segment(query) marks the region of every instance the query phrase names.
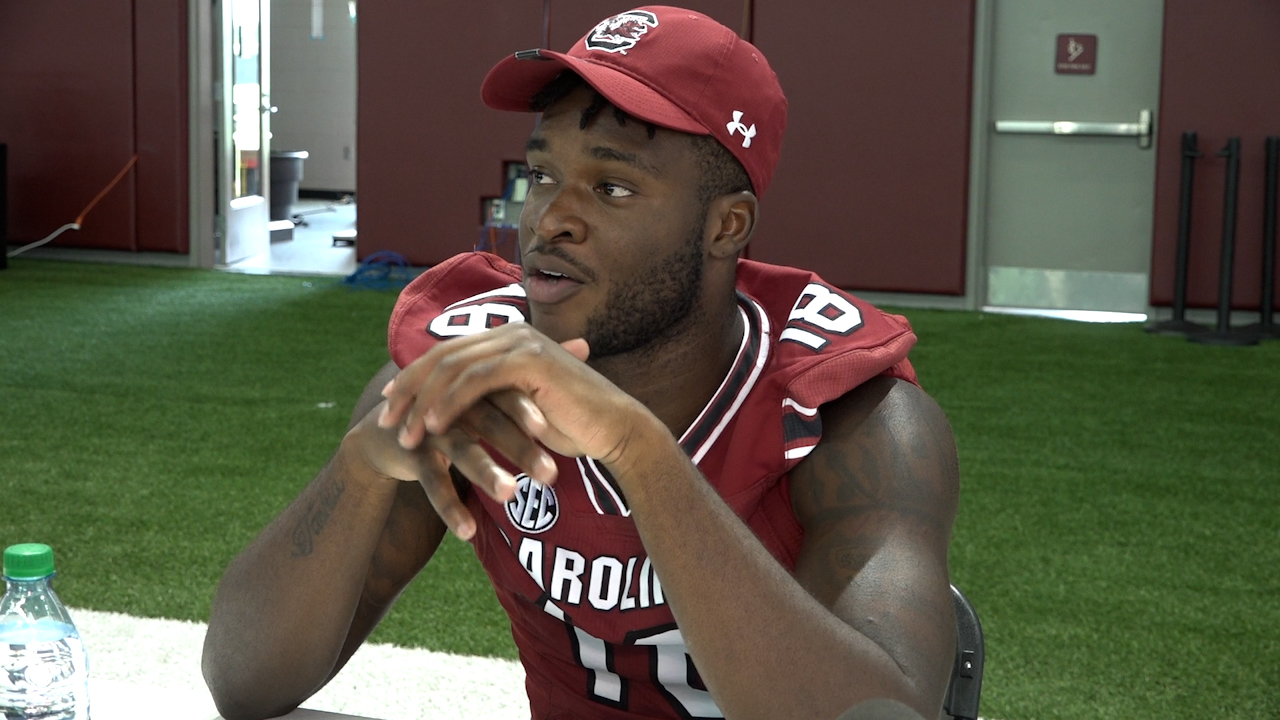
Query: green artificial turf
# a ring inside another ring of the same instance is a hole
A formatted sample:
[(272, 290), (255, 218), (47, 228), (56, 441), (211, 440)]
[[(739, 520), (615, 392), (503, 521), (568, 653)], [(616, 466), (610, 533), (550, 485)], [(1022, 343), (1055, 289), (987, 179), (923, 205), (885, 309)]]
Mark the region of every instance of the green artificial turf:
[[(921, 340), (912, 356), (924, 385), (948, 413), (957, 437), (964, 487), (951, 555), (953, 578), (975, 604), (984, 624), (988, 653), (982, 715), (1007, 720), (1050, 718), (1280, 718), (1280, 342), (1251, 348), (1214, 348), (1144, 334), (1134, 325), (1107, 326), (985, 314), (908, 310)], [(345, 431), (351, 406), (368, 378), (386, 359), (384, 330), (394, 293), (351, 290), (331, 280), (16, 260), (0, 276), (0, 542), (49, 541), (58, 553), (60, 594), (73, 606), (188, 619), (206, 619), (214, 585), (226, 563), (323, 465)], [(450, 539), (376, 632), (374, 639), (456, 652), (514, 657), (507, 623), (468, 547)]]
[[(71, 606), (206, 621), (213, 590), (224, 566), (323, 467), (345, 432), (354, 403), (369, 378), (387, 361), (385, 330), (396, 293), (352, 290), (335, 279), (251, 276), (214, 272), (16, 260), (0, 277), (0, 543), (43, 541), (55, 547), (60, 575), (56, 588)], [(468, 546), (449, 539), (427, 571), (410, 588), (373, 638), (464, 653), (515, 656), (504, 614)]]
[(921, 341), (913, 354), (924, 385), (947, 411), (957, 437), (962, 473), (961, 507), (952, 545), (953, 579), (973, 601), (983, 622), (989, 655), (983, 704), (984, 716), (1000, 718), (1280, 718), (1280, 430), (1280, 342), (1249, 348), (1209, 347), (1143, 333), (1137, 325), (1094, 325), (988, 314), (909, 311)]

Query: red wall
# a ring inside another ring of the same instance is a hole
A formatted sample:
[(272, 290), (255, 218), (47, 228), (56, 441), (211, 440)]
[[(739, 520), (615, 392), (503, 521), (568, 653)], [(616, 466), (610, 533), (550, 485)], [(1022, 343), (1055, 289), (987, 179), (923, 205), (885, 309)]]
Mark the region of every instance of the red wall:
[(137, 250), (187, 253), (189, 248), (188, 146), (189, 128), (187, 66), (187, 23), (186, 2), (137, 2), (134, 9), (135, 102), (134, 123), (135, 151), (139, 157), (136, 174), (137, 228)]
[(774, 183), (763, 200), (761, 228), (752, 244), (752, 258), (815, 269), (829, 281), (846, 288), (962, 295), (964, 290), (973, 21), (973, 1), (897, 0), (890, 2), (794, 2), (790, 0), (755, 0), (754, 36), (777, 73), (790, 103), (787, 133)]
[(382, 250), (398, 251), (416, 265), (435, 264), (456, 253), (471, 249), (478, 239), (480, 196), (502, 194), (502, 160), (523, 160), (523, 144), (532, 127), (533, 115), (493, 112), (481, 103), (479, 87), (487, 70), (502, 57), (519, 49), (538, 47), (542, 37), (541, 3), (504, 0), (471, 0), (466, 3), (362, 3), (358, 25), (358, 169), (360, 257)]
[(10, 243), (25, 243), (40, 239), (75, 218), (137, 152), (139, 165), (88, 214), (81, 231), (64, 233), (54, 245), (126, 250), (187, 251), (186, 3), (135, 3), (131, 0), (93, 1), (0, 2), (0, 141), (9, 144)]
[[(480, 197), (501, 195), (503, 161), (524, 161), (524, 144), (534, 124), (534, 115), (490, 110), (480, 101), (480, 85), (487, 71), (502, 58), (518, 50), (539, 47), (543, 40), (542, 4), (531, 0), (475, 0), (467, 3), (371, 3), (361, 6), (358, 27), (358, 131), (359, 253), (362, 258), (383, 249), (398, 252), (417, 265), (434, 264), (473, 247), (479, 238)], [(564, 50), (601, 19), (636, 5), (630, 1), (552, 0), (552, 48)], [(706, 0), (685, 4), (740, 27), (743, 0)]]
[(552, 0), (551, 37), (551, 50), (565, 51), (600, 21), (615, 14), (646, 4), (672, 4), (706, 14), (742, 35), (745, 3), (741, 0), (683, 0), (676, 2), (647, 3), (636, 0)]
[(1214, 155), (1224, 148), (1228, 137), (1239, 136), (1242, 143), (1232, 303), (1239, 308), (1258, 308), (1260, 303), (1264, 180), (1264, 138), (1280, 135), (1280, 4), (1271, 0), (1239, 0), (1208, 3), (1201, 0), (1166, 0), (1151, 287), (1151, 303), (1170, 306), (1173, 296), (1181, 164), (1181, 133), (1186, 130), (1197, 131), (1202, 157), (1196, 162), (1187, 302), (1194, 306), (1215, 306), (1217, 301), (1226, 159)]
[[(796, 3), (780, 0), (693, 0), (682, 3), (742, 32), (746, 7), (754, 6), (753, 36), (779, 74), (792, 111), (777, 177), (763, 201), (761, 228), (750, 250), (753, 258), (820, 269), (831, 282), (854, 288), (963, 294), (972, 20), (972, 0), (940, 5), (924, 1), (852, 4), (831, 0)], [(479, 197), (501, 193), (501, 161), (520, 160), (533, 117), (487, 110), (479, 100), (479, 83), (492, 64), (513, 51), (542, 44), (542, 3), (485, 0), (465, 5), (370, 4), (361, 8), (359, 31), (360, 256), (385, 249), (398, 251), (416, 264), (432, 264), (475, 245), (479, 221)], [(564, 50), (602, 18), (636, 5), (624, 0), (551, 0), (551, 48)]]

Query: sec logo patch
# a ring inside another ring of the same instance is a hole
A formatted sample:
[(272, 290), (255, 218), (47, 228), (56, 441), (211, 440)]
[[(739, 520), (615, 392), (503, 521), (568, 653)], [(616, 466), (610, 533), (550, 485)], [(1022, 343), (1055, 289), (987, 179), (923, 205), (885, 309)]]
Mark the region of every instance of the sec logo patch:
[(558, 502), (553, 488), (546, 486), (522, 473), (516, 476), (516, 487), (514, 497), (506, 503), (506, 512), (512, 523), (526, 533), (537, 534), (547, 531), (553, 526), (558, 518)]

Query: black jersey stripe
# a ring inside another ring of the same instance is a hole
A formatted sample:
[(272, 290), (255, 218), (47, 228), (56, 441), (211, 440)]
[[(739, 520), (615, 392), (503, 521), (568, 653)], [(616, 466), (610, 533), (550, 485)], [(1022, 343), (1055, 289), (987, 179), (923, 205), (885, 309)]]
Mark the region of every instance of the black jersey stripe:
[(738, 296), (739, 306), (747, 321), (746, 342), (724, 382), (695, 422), (685, 433), (681, 440), (681, 447), (690, 457), (694, 457), (713, 433), (725, 415), (734, 404), (747, 381), (752, 375), (761, 351), (763, 341), (762, 324), (759, 307), (739, 291)]
[(616, 481), (606, 468), (593, 459), (588, 458), (587, 463), (594, 472), (605, 494), (609, 499), (609, 504), (616, 509), (613, 514), (629, 516), (630, 511), (626, 504)]
[(600, 484), (600, 480), (596, 477), (590, 458), (578, 458), (577, 462), (589, 499), (599, 514), (606, 515), (617, 515), (621, 514), (609, 495)]
[(821, 437), (822, 431), (822, 424), (820, 416), (816, 415), (809, 419), (797, 413), (787, 412), (783, 416), (784, 442), (789, 443), (805, 439), (816, 439)]
[(578, 458), (577, 463), (590, 500), (600, 515), (629, 516), (630, 512), (623, 502), (621, 496), (615, 489), (616, 485), (606, 469), (597, 464), (593, 458)]

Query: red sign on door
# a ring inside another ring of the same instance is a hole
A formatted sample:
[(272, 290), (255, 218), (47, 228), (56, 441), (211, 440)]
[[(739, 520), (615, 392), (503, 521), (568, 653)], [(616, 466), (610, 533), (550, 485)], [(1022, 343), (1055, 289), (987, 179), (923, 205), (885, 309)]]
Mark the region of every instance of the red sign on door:
[(1057, 36), (1057, 56), (1055, 68), (1057, 74), (1079, 74), (1094, 75), (1095, 67), (1097, 52), (1097, 36), (1081, 34), (1064, 34)]

